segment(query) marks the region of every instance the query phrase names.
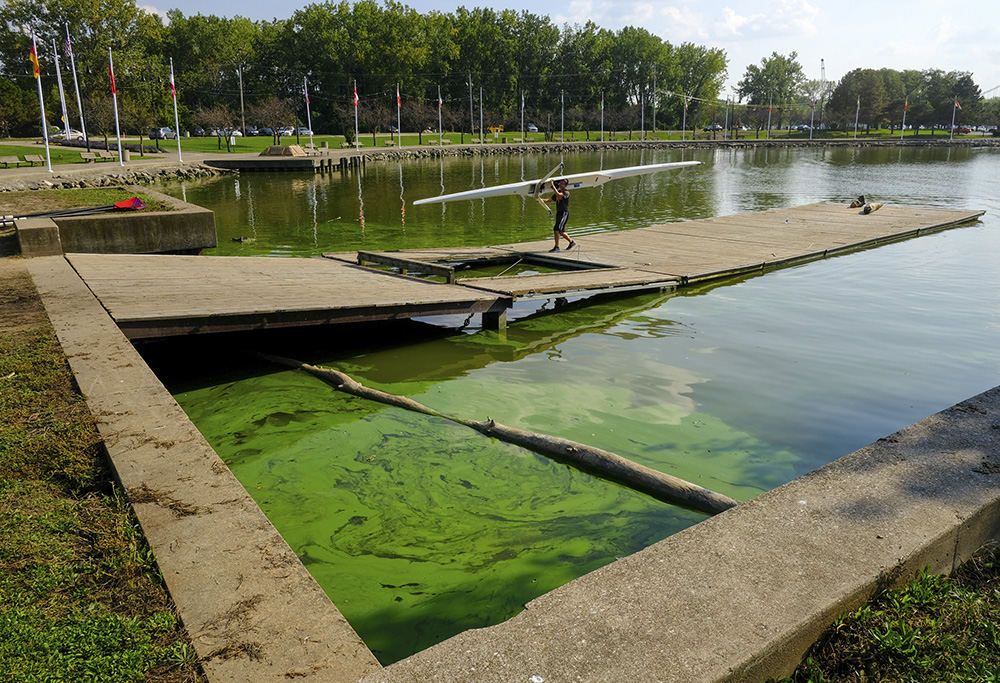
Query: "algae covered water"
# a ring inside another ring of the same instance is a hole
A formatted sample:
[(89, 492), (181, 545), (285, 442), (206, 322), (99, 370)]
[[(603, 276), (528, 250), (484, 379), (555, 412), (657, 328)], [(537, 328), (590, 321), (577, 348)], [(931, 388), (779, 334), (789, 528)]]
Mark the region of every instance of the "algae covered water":
[[(522, 312), (504, 337), (489, 332), (431, 330), (416, 324), (327, 330), (265, 339), (229, 339), (205, 352), (207, 362), (192, 371), (167, 362), (164, 343), (149, 354), (178, 400), (380, 660), (391, 662), (465, 629), (496, 623), (514, 615), (533, 597), (705, 519), (447, 422), (339, 394), (315, 378), (242, 357), (242, 351), (265, 350), (335, 367), (367, 384), (463, 417), (486, 419), (590, 443), (744, 501), (997, 383), (1000, 369), (1000, 206), (992, 188), (1000, 156), (984, 150), (774, 150), (699, 152), (705, 165), (679, 176), (640, 179), (573, 195), (570, 232), (581, 236), (654, 223), (872, 194), (882, 201), (988, 210), (981, 223), (755, 277), (690, 290), (564, 304), (555, 300)], [(360, 176), (244, 176), (167, 188), (217, 212), (221, 253), (303, 256), (345, 249), (484, 244), (546, 237), (549, 227), (543, 211), (515, 200), (442, 207), (408, 207), (406, 199), (501, 182), (543, 175), (553, 159), (505, 157), (370, 164)], [(567, 171), (680, 160), (681, 151), (567, 156)]]

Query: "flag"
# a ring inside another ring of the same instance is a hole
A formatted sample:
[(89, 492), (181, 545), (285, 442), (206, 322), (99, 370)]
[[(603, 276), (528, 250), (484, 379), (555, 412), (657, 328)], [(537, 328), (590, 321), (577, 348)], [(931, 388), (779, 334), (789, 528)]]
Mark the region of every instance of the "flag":
[(303, 89), (302, 93), (303, 92), (305, 103), (308, 106), (310, 103), (307, 87), (304, 85)]
[(904, 102), (904, 112), (908, 111), (908, 97)]
[(438, 104), (439, 102), (439, 109), (442, 109), (443, 107), (443, 101), (439, 93)]
[(67, 58), (72, 58), (73, 56), (68, 26), (68, 23), (66, 26), (66, 36), (64, 46), (64, 53)]
[(955, 108), (961, 110), (962, 108), (958, 100), (956, 99), (955, 98), (954, 104)]
[(398, 85), (397, 84), (396, 92), (397, 108), (401, 108), (401, 100), (400, 93)]
[[(176, 100), (176, 89), (174, 79), (173, 71), (171, 69), (171, 73), (169, 79), (169, 85), (171, 93), (172, 99)], [(113, 81), (113, 76), (112, 79)]]
[(114, 75), (113, 70), (113, 66), (110, 60), (110, 55), (109, 57), (109, 74), (111, 87), (111, 91), (112, 95), (116, 95), (116, 84)]
[(356, 85), (354, 86), (353, 95), (353, 105), (354, 107), (358, 107), (359, 101)]
[(604, 109), (604, 97), (602, 93), (602, 95), (600, 104), (600, 108), (602, 112)]
[(688, 106), (689, 98), (685, 97), (684, 100), (684, 110), (686, 111), (688, 110)]
[(40, 66), (34, 42), (34, 36), (31, 37), (33, 41), (30, 50), (29, 58), (31, 62), (33, 76), (36, 80), (40, 78)]

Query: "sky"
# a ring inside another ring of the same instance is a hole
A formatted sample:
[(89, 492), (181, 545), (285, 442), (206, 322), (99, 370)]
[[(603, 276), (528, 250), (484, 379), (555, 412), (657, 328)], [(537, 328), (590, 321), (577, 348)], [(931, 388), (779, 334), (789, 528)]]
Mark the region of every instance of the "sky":
[[(922, 0), (867, 2), (852, 0), (669, 0), (574, 0), (550, 5), (522, 0), (503, 0), (496, 4), (482, 1), (406, 0), (402, 3), (420, 12), (435, 10), (450, 12), (458, 6), (521, 10), (548, 16), (556, 24), (582, 24), (589, 20), (601, 27), (616, 30), (627, 25), (641, 27), (673, 44), (687, 42), (725, 50), (729, 61), (725, 95), (732, 94), (749, 64), (758, 64), (775, 51), (786, 56), (795, 51), (807, 79), (821, 79), (824, 60), (826, 80), (835, 82), (854, 68), (933, 69), (969, 72), (986, 97), (1000, 95), (1000, 3), (945, 3)], [(161, 13), (174, 7), (186, 15), (208, 13), (223, 16), (240, 15), (254, 20), (284, 18), (310, 2), (295, 0), (281, 5), (265, 0), (213, 0), (206, 9), (204, 0), (139, 0), (144, 9)]]

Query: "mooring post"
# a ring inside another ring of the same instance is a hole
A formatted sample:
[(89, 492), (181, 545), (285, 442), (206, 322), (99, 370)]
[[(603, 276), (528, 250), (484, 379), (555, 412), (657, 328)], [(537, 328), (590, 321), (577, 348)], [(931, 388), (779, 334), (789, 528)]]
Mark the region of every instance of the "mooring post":
[(485, 330), (496, 331), (502, 335), (506, 333), (507, 315), (507, 308), (503, 307), (498, 310), (491, 309), (482, 313), (482, 328)]

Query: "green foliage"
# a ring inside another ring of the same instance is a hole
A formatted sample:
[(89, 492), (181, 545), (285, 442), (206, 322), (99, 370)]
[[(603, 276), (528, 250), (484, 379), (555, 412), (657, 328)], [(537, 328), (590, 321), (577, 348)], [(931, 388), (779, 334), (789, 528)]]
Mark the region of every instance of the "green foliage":
[(1000, 675), (1000, 547), (992, 546), (985, 549), (950, 578), (922, 573), (905, 588), (886, 592), (858, 610), (839, 619), (812, 649), (805, 662), (791, 678), (795, 681), (879, 680), (917, 681), (996, 681)]

